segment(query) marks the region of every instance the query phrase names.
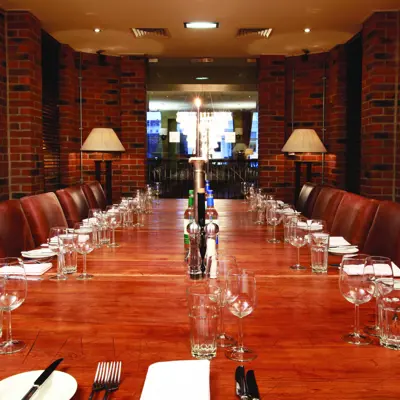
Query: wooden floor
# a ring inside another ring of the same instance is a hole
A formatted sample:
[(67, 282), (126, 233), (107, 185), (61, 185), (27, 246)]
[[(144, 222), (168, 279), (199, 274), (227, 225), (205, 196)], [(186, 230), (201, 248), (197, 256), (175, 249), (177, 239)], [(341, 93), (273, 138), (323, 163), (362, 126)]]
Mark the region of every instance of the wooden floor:
[[(182, 227), (185, 204), (184, 200), (164, 200), (146, 220), (146, 228), (125, 230), (117, 233), (117, 238), (122, 244), (121, 248), (97, 250), (88, 256), (88, 271), (97, 275), (93, 281), (81, 282), (72, 277), (67, 282), (29, 281), (27, 301), (13, 313), (13, 331), (15, 338), (22, 339), (28, 343), (26, 350), (18, 354), (0, 357), (0, 378), (34, 369), (44, 369), (54, 358), (65, 357), (60, 369), (71, 374), (77, 379), (79, 386), (75, 399), (88, 399), (97, 361), (118, 360), (123, 361), (123, 378), (120, 390), (113, 394), (112, 399), (139, 399), (149, 365), (158, 361), (190, 359), (188, 318), (186, 309)], [(220, 200), (215, 203), (220, 215), (220, 250), (236, 256), (240, 265), (256, 272), (258, 287), (258, 305), (253, 314), (244, 319), (245, 344), (257, 350), (259, 357), (245, 367), (255, 369), (262, 399), (316, 399), (320, 400), (371, 399), (399, 400), (398, 372), (400, 368), (400, 353), (376, 346), (357, 347), (341, 342), (341, 335), (350, 330), (353, 322), (353, 306), (342, 297), (338, 288), (337, 267), (330, 267), (327, 275), (313, 275), (310, 270), (298, 273), (288, 268), (296, 259), (296, 250), (287, 244), (267, 244), (266, 239), (271, 232), (264, 226), (255, 226), (240, 200)], [(211, 400), (232, 400), (237, 398), (234, 392), (234, 372), (237, 365), (226, 358), (221, 350), (211, 364)], [(373, 303), (361, 306), (361, 321), (364, 325), (372, 320)], [(233, 335), (236, 331), (236, 319), (227, 313), (227, 330)], [(307, 248), (301, 250), (303, 263), (309, 266), (310, 260)], [(331, 256), (330, 262), (336, 264), (340, 259)]]

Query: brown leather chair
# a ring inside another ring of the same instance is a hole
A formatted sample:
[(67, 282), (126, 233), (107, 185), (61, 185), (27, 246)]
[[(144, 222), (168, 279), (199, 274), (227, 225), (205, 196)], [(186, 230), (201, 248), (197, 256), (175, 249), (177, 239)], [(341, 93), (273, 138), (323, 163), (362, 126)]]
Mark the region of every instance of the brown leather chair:
[(343, 237), (352, 244), (357, 245), (361, 248), (363, 247), (377, 210), (379, 202), (375, 200), (370, 199), (351, 193), (345, 193), (337, 209), (335, 217), (332, 224), (331, 233), (332, 236), (341, 236)]
[(35, 246), (31, 231), (26, 217), (21, 206), (20, 201), (16, 200), (9, 200), (0, 203), (0, 257), (21, 257), (21, 251), (32, 250)]
[(90, 208), (99, 208), (103, 210), (107, 207), (107, 202), (105, 194), (103, 189), (101, 185), (98, 181), (95, 181), (82, 185), (82, 189), (85, 195), (88, 202)]
[(83, 191), (80, 186), (72, 186), (56, 191), (56, 194), (64, 212), (68, 225), (71, 229), (77, 223), (88, 217), (89, 206)]
[(321, 187), (307, 181), (303, 186), (298, 197), (296, 205), (296, 210), (301, 212), (305, 216), (308, 218), (311, 218), (312, 211), (317, 197), (321, 188)]
[(379, 205), (364, 245), (361, 252), (375, 256), (381, 256), (390, 257), (400, 268), (400, 204), (388, 201), (381, 201)]
[(46, 243), (49, 234), (50, 228), (58, 226), (67, 227), (67, 222), (60, 204), (55, 194), (51, 192), (20, 198), (21, 205), (29, 224), (36, 247), (43, 243)]
[(335, 217), (337, 209), (343, 197), (346, 192), (339, 189), (334, 188), (326, 186), (322, 186), (315, 202), (311, 215), (312, 219), (318, 219), (325, 220), (327, 224), (327, 230), (331, 231), (333, 221)]

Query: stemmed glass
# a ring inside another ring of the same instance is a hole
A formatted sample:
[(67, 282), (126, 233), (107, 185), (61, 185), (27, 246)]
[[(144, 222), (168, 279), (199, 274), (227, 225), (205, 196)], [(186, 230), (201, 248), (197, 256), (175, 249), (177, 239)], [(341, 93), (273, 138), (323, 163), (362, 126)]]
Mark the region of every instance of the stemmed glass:
[(243, 341), (243, 332), (242, 319), (251, 314), (256, 306), (256, 302), (257, 298), (256, 293), (256, 280), (254, 275), (252, 272), (245, 270), (234, 270), (229, 272), (227, 280), (227, 293), (226, 291), (227, 304), (229, 311), (238, 318), (238, 330), (239, 328), (238, 342), (237, 346), (233, 346), (225, 350), (226, 356), (230, 359), (239, 362), (244, 362), (254, 360), (257, 356), (254, 350), (251, 349), (244, 346)]
[(308, 219), (306, 223), (307, 223), (308, 231), (308, 242), (311, 243), (311, 234), (313, 233), (322, 232), (326, 233), (328, 232), (327, 228), (327, 224), (326, 221), (322, 220), (314, 219)]
[(282, 214), (280, 213), (278, 203), (275, 201), (271, 201), (270, 199), (270, 203), (268, 208), (267, 209), (267, 223), (273, 227), (273, 234), (272, 238), (268, 239), (269, 244), (270, 243), (280, 243), (280, 240), (276, 239), (276, 226), (281, 222)]
[(18, 258), (2, 258), (0, 261), (0, 309), (8, 319), (8, 324), (5, 324), (5, 341), (0, 343), (0, 354), (11, 354), (22, 350), (25, 346), (24, 342), (12, 339), (12, 334), (11, 311), (19, 307), (25, 300), (27, 292), (27, 283), (24, 266), (22, 260)]
[(64, 274), (64, 267), (65, 263), (64, 261), (63, 246), (62, 235), (67, 235), (67, 228), (63, 227), (54, 227), (50, 229), (48, 240), (48, 246), (50, 250), (57, 254), (57, 274), (49, 277), (50, 280), (55, 280), (60, 281), (67, 280), (67, 278)]
[(159, 197), (161, 193), (161, 183), (159, 182), (155, 182), (154, 185), (154, 192), (156, 206), (160, 204), (160, 197)]
[(355, 305), (355, 317), (354, 332), (344, 335), (343, 340), (351, 344), (360, 345), (366, 345), (371, 343), (371, 339), (359, 333), (359, 305), (370, 301), (375, 291), (374, 274), (374, 269), (372, 263), (366, 263), (366, 258), (350, 257), (344, 257), (341, 264), (339, 278), (339, 285), (341, 293), (346, 300)]
[(112, 206), (108, 206), (107, 209), (107, 219), (109, 228), (111, 228), (112, 232), (112, 237), (111, 241), (108, 245), (108, 247), (119, 247), (120, 245), (115, 242), (115, 229), (121, 225), (121, 213), (122, 213), (119, 209)]
[(241, 184), (241, 193), (243, 194), (244, 198), (243, 203), (244, 203), (248, 202), (246, 201), (247, 195), (249, 188), (248, 183), (246, 181), (242, 181)]
[(379, 316), (380, 310), (380, 298), (390, 293), (394, 288), (394, 281), (392, 263), (390, 258), (377, 256), (373, 256), (366, 259), (366, 265), (372, 265), (374, 273), (374, 280), (376, 285), (373, 295), (376, 299), (375, 324), (372, 326), (368, 326), (364, 328), (364, 331), (369, 334), (375, 336), (379, 336), (380, 332), (380, 320)]
[(219, 326), (217, 338), (217, 342), (220, 347), (228, 347), (236, 344), (235, 339), (225, 333), (224, 320), (224, 312), (227, 301), (227, 280), (229, 271), (237, 269), (237, 264), (235, 256), (225, 256), (220, 253), (211, 256), (207, 260), (206, 270), (211, 282), (215, 283), (219, 287), (221, 288), (221, 300), (219, 312)]
[(79, 280), (88, 280), (93, 278), (93, 275), (87, 274), (87, 264), (86, 259), (88, 254), (93, 251), (95, 247), (93, 237), (94, 232), (92, 227), (83, 225), (84, 224), (77, 223), (74, 227), (74, 245), (77, 252), (83, 256), (83, 268), (82, 273), (76, 278)]
[(299, 216), (295, 216), (290, 219), (289, 224), (289, 243), (297, 248), (297, 264), (290, 266), (291, 269), (298, 270), (304, 270), (307, 268), (300, 264), (300, 248), (304, 246), (307, 242), (308, 235), (308, 231), (305, 218)]
[(256, 215), (256, 219), (255, 224), (258, 225), (262, 225), (264, 224), (265, 216), (265, 210), (266, 204), (264, 195), (258, 192), (255, 205)]

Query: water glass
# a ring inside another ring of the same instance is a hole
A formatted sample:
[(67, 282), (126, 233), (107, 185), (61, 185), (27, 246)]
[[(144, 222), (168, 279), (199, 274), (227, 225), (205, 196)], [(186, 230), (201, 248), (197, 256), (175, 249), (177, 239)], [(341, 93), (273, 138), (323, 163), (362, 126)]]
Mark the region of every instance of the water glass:
[(311, 264), (312, 272), (317, 273), (327, 273), (328, 263), (328, 256), (329, 240), (330, 234), (322, 232), (316, 233), (311, 233)]
[(67, 233), (67, 228), (63, 227), (54, 227), (50, 229), (48, 240), (48, 246), (50, 250), (57, 254), (57, 274), (49, 277), (49, 280), (55, 280), (60, 281), (68, 279), (64, 274), (64, 256), (63, 243), (61, 237)]
[(74, 243), (73, 237), (73, 233), (68, 233), (66, 234), (60, 235), (60, 240), (62, 244), (64, 262), (63, 269), (63, 273), (68, 274), (77, 273), (77, 254)]
[(190, 324), (190, 335), (191, 353), (194, 358), (201, 359), (211, 359), (215, 357), (217, 352), (217, 342), (218, 324), (219, 310), (221, 298), (221, 290), (218, 286), (206, 284), (194, 285), (187, 288), (187, 293), (188, 309)]
[(382, 295), (380, 298), (379, 306), (380, 310), (380, 344), (387, 348), (395, 350), (400, 350), (400, 320), (399, 322), (400, 314), (400, 290), (394, 290), (389, 293)]

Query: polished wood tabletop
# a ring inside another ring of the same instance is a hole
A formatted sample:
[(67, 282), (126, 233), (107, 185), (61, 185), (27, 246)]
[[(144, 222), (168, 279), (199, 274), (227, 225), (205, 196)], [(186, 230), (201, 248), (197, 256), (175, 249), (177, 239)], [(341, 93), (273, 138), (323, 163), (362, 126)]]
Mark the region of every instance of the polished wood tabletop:
[[(48, 281), (48, 273), (39, 281), (29, 281), (27, 300), (13, 313), (13, 337), (26, 341), (28, 347), (20, 353), (0, 357), (0, 379), (25, 371), (43, 369), (56, 358), (65, 358), (59, 369), (75, 376), (79, 388), (73, 399), (88, 399), (97, 363), (114, 360), (123, 362), (122, 382), (119, 390), (111, 395), (113, 399), (139, 399), (148, 367), (154, 362), (190, 359), (189, 328), (184, 288), (188, 285), (183, 260), (183, 217), (186, 201), (164, 199), (145, 220), (145, 227), (138, 229), (124, 229), (117, 232), (116, 237), (121, 246), (114, 249), (103, 247), (88, 255), (88, 271), (96, 276), (92, 281), (76, 281), (74, 274), (65, 282)], [(255, 225), (252, 216), (240, 200), (216, 200), (216, 207), (220, 215), (220, 251), (236, 256), (240, 266), (255, 271), (257, 279), (258, 303), (254, 313), (244, 319), (244, 343), (258, 352), (258, 358), (245, 366), (255, 370), (262, 399), (336, 399), (399, 399), (400, 391), (397, 377), (400, 369), (400, 358), (397, 352), (374, 345), (359, 347), (344, 343), (340, 337), (352, 329), (354, 309), (339, 293), (337, 266), (330, 266), (326, 275), (311, 274), (309, 248), (301, 248), (301, 262), (309, 268), (303, 272), (293, 271), (288, 267), (296, 261), (296, 249), (286, 243), (270, 244), (265, 240), (272, 234), (268, 227)], [(211, 363), (211, 400), (235, 400), (234, 372), (238, 364), (225, 358), (223, 350), (219, 349), (217, 356)], [(361, 305), (361, 323), (365, 325), (373, 320), (374, 303)], [(236, 335), (238, 319), (226, 312), (227, 332)], [(339, 257), (330, 256), (329, 263), (336, 264), (340, 261)], [(279, 238), (283, 231), (277, 230)]]

